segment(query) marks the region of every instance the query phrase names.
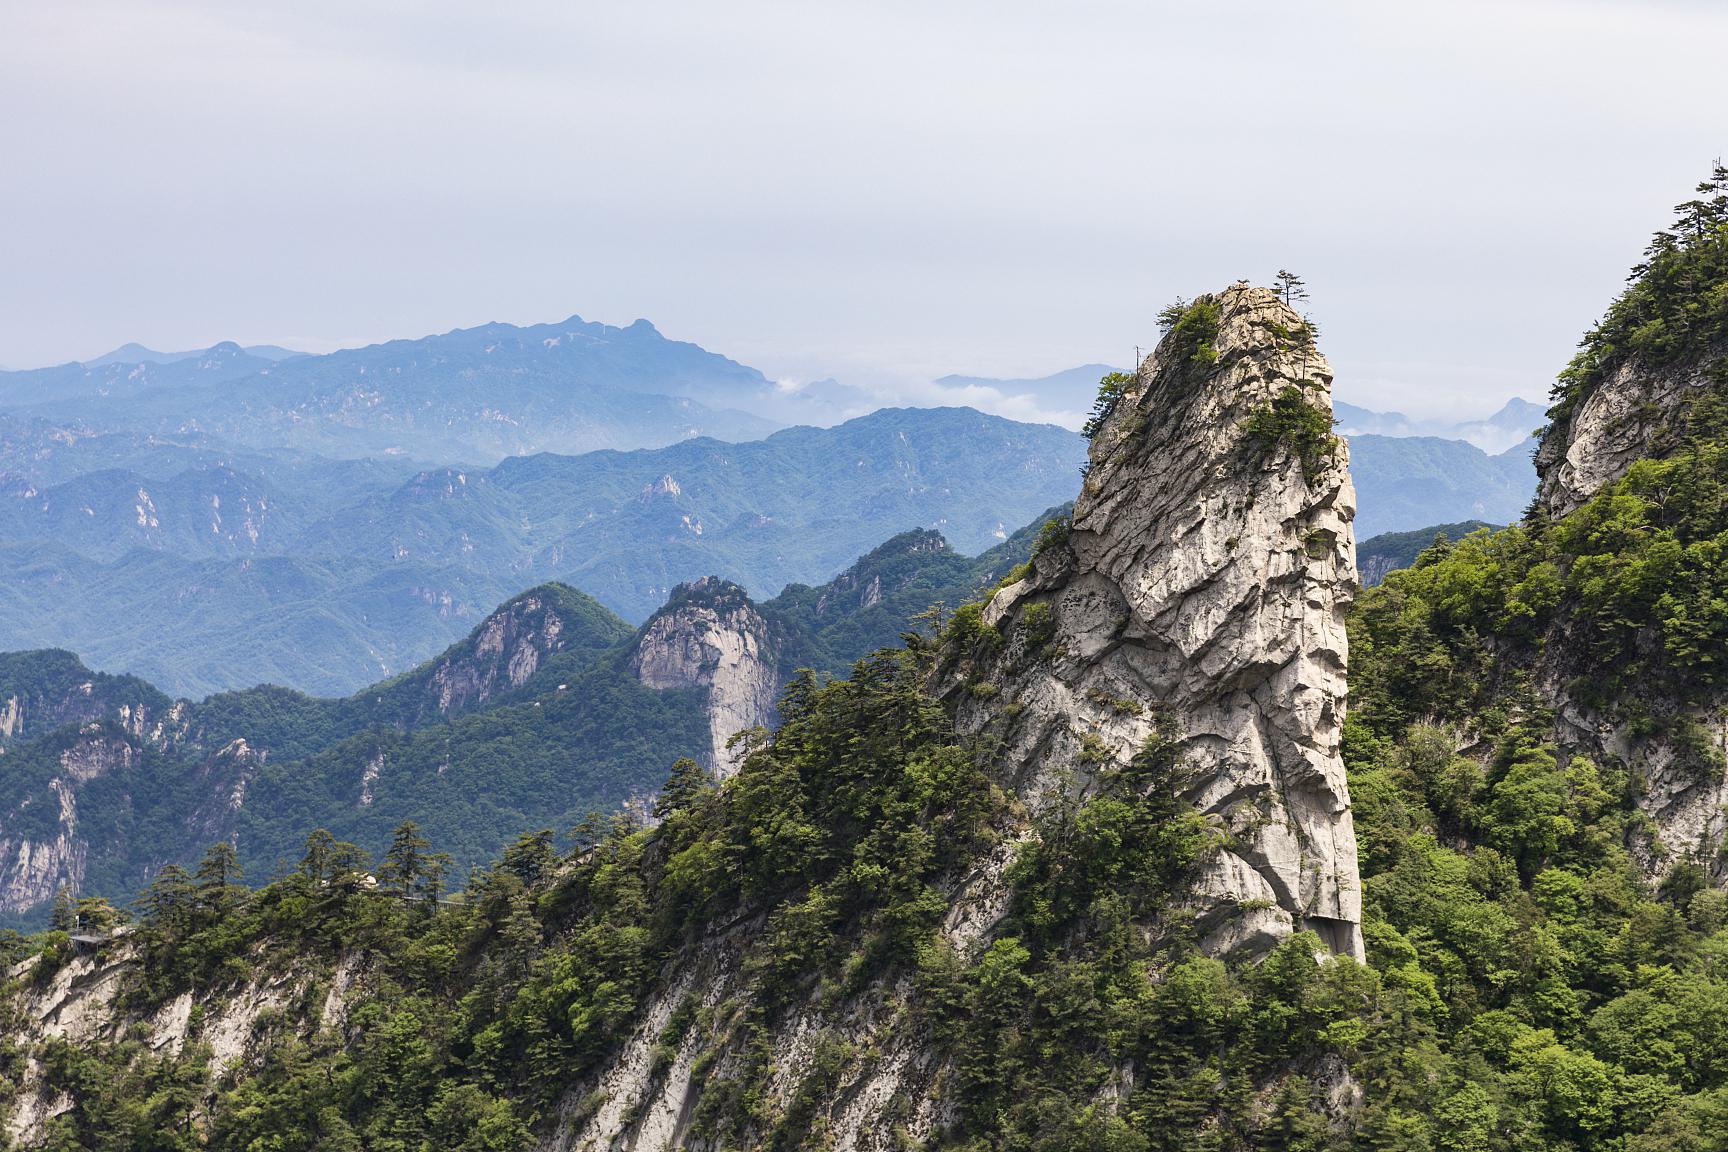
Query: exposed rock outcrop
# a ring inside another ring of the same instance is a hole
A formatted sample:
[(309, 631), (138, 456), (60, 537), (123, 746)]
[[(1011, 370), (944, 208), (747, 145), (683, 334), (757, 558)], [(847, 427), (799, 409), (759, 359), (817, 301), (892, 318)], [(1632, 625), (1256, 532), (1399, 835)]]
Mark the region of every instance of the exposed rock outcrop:
[(133, 736), (162, 740), (172, 702), (141, 679), (95, 672), (85, 668), (74, 654), (59, 649), (28, 652), (0, 653), (0, 749), (44, 735), (64, 726), (111, 719), (119, 721)]
[(1352, 523), (1355, 504), (1344, 445), (1329, 434), (1331, 372), (1300, 318), (1269, 290), (1239, 285), (1197, 302), (1196, 327), (1216, 308), (1215, 333), (1176, 330), (1144, 361), (1093, 440), (1091, 466), (1065, 543), (1039, 552), (1029, 576), (996, 592), (982, 618), (1004, 641), (995, 659), (954, 673), (946, 687), (963, 731), (992, 734), (1019, 791), (1037, 808), (1065, 787), (1085, 790), (1101, 766), (1126, 762), (1163, 723), (1173, 727), (1188, 775), (1184, 795), (1227, 831), (1227, 846), (1205, 865), (1194, 892), (1206, 945), (1214, 951), (1263, 948), (1295, 929), (1314, 929), (1334, 951), (1362, 956), (1356, 846), (1341, 751), (1347, 647), (1343, 616), (1356, 588)]
[(91, 722), (56, 735), (54, 746), (37, 749), (30, 771), (51, 772), (40, 786), (26, 789), (10, 810), (0, 811), (0, 913), (19, 914), (45, 903), (63, 886), (76, 892), (83, 883), (91, 852), (87, 837), (80, 827), (79, 794), (84, 787), (107, 776), (129, 772), (142, 760), (139, 740), (114, 722)]
[[(1354, 588), (1351, 493), (1342, 445), (1327, 439), (1320, 459), (1287, 442), (1252, 445), (1243, 425), (1290, 386), (1328, 420), (1330, 371), (1305, 340), (1301, 321), (1267, 291), (1240, 287), (1221, 293), (1216, 365), (1192, 365), (1177, 339), (1148, 359), (1095, 443), (1094, 462), (1066, 544), (1043, 549), (1028, 577), (996, 593), (983, 615), (1005, 638), (995, 657), (967, 662), (951, 657), (940, 676), (961, 730), (978, 734), (1001, 778), (1035, 808), (1110, 762), (1134, 755), (1164, 715), (1175, 721), (1192, 774), (1187, 794), (1230, 832), (1231, 847), (1206, 863), (1193, 897), (1208, 944), (1219, 952), (1256, 949), (1300, 927), (1317, 930), (1335, 950), (1361, 956), (1355, 843), (1339, 748), (1346, 651), (1342, 614)], [(766, 1113), (785, 1109), (824, 1038), (841, 1037), (852, 1056), (824, 1099), (830, 1148), (893, 1149), (929, 1139), (955, 1122), (942, 1080), (954, 1072), (908, 1010), (909, 987), (879, 983), (796, 1007), (755, 1042), (772, 1055), (761, 1088)], [(721, 927), (696, 945), (649, 1001), (615, 1059), (572, 1093), (547, 1148), (563, 1152), (684, 1147), (703, 1084), (692, 1066), (704, 1041), (693, 1032), (672, 1051), (656, 1051), (679, 1008), (743, 1014), (740, 956), (763, 922), (748, 918)], [(941, 935), (958, 954), (975, 958), (987, 947), (1011, 900), (1009, 871), (1021, 841), (1036, 834), (1029, 820), (1008, 832), (990, 853), (944, 884)], [(638, 665), (658, 684), (700, 685), (716, 663), (714, 635), (748, 633), (752, 622), (706, 604), (667, 614), (644, 630), (647, 656)], [(724, 1050), (705, 1078), (721, 1083), (741, 1056)], [(868, 579), (842, 589), (846, 596), (869, 596)]]
[[(350, 957), (342, 957), (327, 984), (320, 984), (311, 971), (262, 970), (231, 986), (183, 993), (147, 1012), (124, 1006), (123, 994), (130, 989), (142, 963), (142, 949), (123, 929), (98, 948), (83, 947), (49, 971), (47, 958), (33, 955), (6, 974), (16, 983), (16, 1000), (9, 1004), (16, 1030), (7, 1038), (28, 1051), (13, 1087), (4, 1132), (8, 1146), (31, 1147), (43, 1142), (50, 1121), (71, 1107), (71, 1099), (52, 1090), (37, 1054), (46, 1041), (113, 1042), (123, 1037), (140, 1040), (151, 1055), (178, 1055), (190, 1040), (209, 1045), (208, 1073), (211, 1083), (251, 1060), (272, 1039), (270, 1032), (290, 1031), (306, 1039), (319, 1030), (340, 1030), (346, 1020), (348, 1003), (361, 991), (362, 975)], [(316, 1011), (308, 1011), (310, 996), (322, 994)]]
[(630, 669), (641, 684), (653, 689), (704, 689), (711, 741), (705, 765), (723, 779), (737, 769), (737, 751), (727, 749), (733, 735), (771, 723), (780, 687), (778, 668), (779, 644), (770, 625), (738, 586), (711, 576), (677, 588), (665, 607), (644, 626), (630, 657)]
[(547, 658), (564, 647), (564, 621), (550, 592), (536, 591), (519, 596), (488, 617), (469, 640), (438, 659), (431, 669), (426, 684), (428, 702), (440, 716), (449, 716), (484, 704), (496, 696), (522, 686)]
[(1620, 363), (1545, 431), (1536, 454), (1539, 502), (1554, 517), (1562, 516), (1585, 504), (1602, 487), (1620, 478), (1638, 459), (1665, 454), (1667, 434), (1685, 405), (1708, 388), (1721, 386), (1716, 372), (1728, 349), (1719, 347), (1712, 353), (1670, 367), (1652, 368), (1636, 356)]

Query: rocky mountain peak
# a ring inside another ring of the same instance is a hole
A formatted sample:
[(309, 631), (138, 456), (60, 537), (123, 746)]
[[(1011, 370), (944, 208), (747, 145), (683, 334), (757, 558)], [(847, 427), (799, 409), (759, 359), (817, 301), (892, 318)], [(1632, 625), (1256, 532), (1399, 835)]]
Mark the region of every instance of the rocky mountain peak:
[(572, 591), (553, 584), (527, 591), (494, 611), (467, 639), (438, 658), (425, 673), (426, 711), (447, 717), (471, 709), (524, 685), (547, 659), (561, 651), (571, 640), (563, 600)]
[(1354, 499), (1344, 443), (1331, 433), (1331, 371), (1306, 322), (1269, 290), (1240, 284), (1182, 307), (1156, 350), (1116, 390), (1095, 428), (1087, 477), (1067, 531), (1046, 536), (1026, 577), (999, 590), (981, 613), (985, 641), (942, 674), (961, 729), (995, 736), (1012, 783), (1036, 810), (1067, 789), (1085, 791), (1103, 768), (1123, 764), (1160, 732), (1177, 741), (1183, 767), (1180, 792), (1227, 834), (1195, 883), (1194, 901), (1207, 948), (1215, 952), (1261, 949), (1297, 929), (1315, 930), (1333, 951), (1362, 956), (1356, 844), (1340, 745), (1346, 693), (1345, 610), (1355, 592)]
[(722, 778), (737, 770), (737, 753), (727, 745), (734, 734), (771, 723), (779, 690), (778, 661), (781, 644), (774, 631), (740, 586), (716, 577), (704, 577), (675, 589), (666, 606), (643, 626), (629, 660), (629, 668), (641, 684), (653, 689), (705, 689), (711, 744), (704, 758), (709, 768)]

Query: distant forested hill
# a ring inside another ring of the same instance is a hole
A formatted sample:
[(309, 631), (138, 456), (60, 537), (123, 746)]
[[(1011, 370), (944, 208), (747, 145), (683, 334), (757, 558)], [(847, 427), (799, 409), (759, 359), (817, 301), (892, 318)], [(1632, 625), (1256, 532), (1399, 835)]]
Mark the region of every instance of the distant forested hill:
[[(94, 673), (69, 651), (0, 652), (0, 918), (34, 923), (59, 885), (124, 901), (169, 863), (189, 864), (214, 839), (232, 842), (247, 873), (262, 878), (296, 855), (307, 834), (320, 826), (379, 853), (398, 823), (411, 818), (437, 836), (457, 872), (489, 859), (525, 827), (567, 830), (593, 808), (609, 812), (657, 788), (668, 766), (683, 755), (709, 759), (713, 729), (768, 722), (779, 687), (804, 667), (837, 674), (877, 647), (897, 645), (927, 607), (969, 600), (1027, 558), (1043, 517), (979, 557), (960, 556), (939, 533), (924, 528), (897, 535), (821, 586), (792, 585), (780, 596), (753, 606), (736, 586), (710, 580), (701, 591), (685, 588), (657, 618), (703, 595), (737, 598), (752, 634), (733, 633), (738, 649), (755, 644), (768, 694), (761, 714), (717, 716), (703, 646), (714, 638), (677, 619), (654, 630), (679, 660), (691, 654), (688, 682), (653, 682), (639, 671), (643, 635), (593, 598), (562, 584), (543, 584), (505, 602), (436, 659), (350, 695), (320, 698), (270, 684), (179, 701), (138, 677)], [(276, 665), (267, 663), (250, 674), (264, 681)]]

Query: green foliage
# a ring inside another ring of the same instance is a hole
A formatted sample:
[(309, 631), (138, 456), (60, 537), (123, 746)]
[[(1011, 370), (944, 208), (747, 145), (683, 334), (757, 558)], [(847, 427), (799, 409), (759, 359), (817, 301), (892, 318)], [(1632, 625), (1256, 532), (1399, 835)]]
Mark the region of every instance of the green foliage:
[(1136, 377), (1132, 374), (1120, 372), (1110, 372), (1102, 377), (1091, 413), (1082, 428), (1081, 433), (1089, 441), (1095, 438), (1123, 398), (1136, 382)]
[(1327, 412), (1308, 400), (1301, 384), (1288, 384), (1268, 403), (1252, 412), (1243, 424), (1244, 442), (1253, 457), (1264, 462), (1282, 447), (1301, 463), (1305, 477), (1312, 482), (1328, 467), (1337, 452), (1339, 441), (1332, 431), (1333, 421)]
[(1670, 229), (1657, 233), (1630, 277), (1629, 286), (1581, 342), (1581, 350), (1557, 380), (1550, 417), (1557, 424), (1564, 422), (1582, 401), (1619, 366), (1635, 358), (1650, 368), (1661, 368), (1715, 349), (1720, 355), (1720, 344), (1728, 335), (1728, 169), (1718, 162), (1708, 179), (1697, 186), (1698, 197), (1676, 207), (1677, 219)]
[(1605, 706), (1629, 707), (1628, 701), (1667, 692), (1684, 701), (1706, 698), (1728, 679), (1728, 564), (1728, 436), (1694, 439), (1663, 460), (1642, 460), (1577, 511), (1555, 523), (1539, 518), (1497, 533), (1478, 532), (1453, 543), (1436, 544), (1364, 597), (1357, 615), (1363, 642), (1352, 654), (1370, 698), (1458, 720), (1481, 711), (1506, 675), (1493, 669), (1488, 637), (1505, 653), (1533, 650), (1551, 635), (1563, 635), (1592, 670), (1580, 693)]
[(1041, 526), (1032, 549), (1032, 555), (1037, 556), (1054, 549), (1066, 547), (1072, 528), (1072, 515), (1062, 515), (1046, 519)]
[(1419, 554), (1434, 544), (1455, 541), (1481, 529), (1495, 530), (1501, 526), (1477, 520), (1439, 525), (1406, 532), (1390, 532), (1359, 540), (1357, 546), (1358, 567), (1362, 574), (1364, 583), (1372, 585), (1382, 581), (1386, 573), (1411, 566)]
[(1158, 320), (1161, 331), (1165, 333), (1165, 342), (1176, 361), (1207, 366), (1215, 364), (1219, 356), (1214, 344), (1220, 330), (1222, 318), (1221, 305), (1214, 297), (1204, 296), (1190, 302), (1179, 299), (1159, 313)]

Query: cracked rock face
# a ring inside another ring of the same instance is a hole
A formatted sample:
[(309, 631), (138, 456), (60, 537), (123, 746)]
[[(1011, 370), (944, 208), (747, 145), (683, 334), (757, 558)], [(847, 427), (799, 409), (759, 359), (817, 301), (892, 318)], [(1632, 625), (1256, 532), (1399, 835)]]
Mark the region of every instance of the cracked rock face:
[(1620, 364), (1582, 400), (1568, 417), (1550, 427), (1543, 436), (1536, 455), (1539, 500), (1556, 519), (1580, 507), (1605, 486), (1621, 478), (1635, 461), (1661, 453), (1661, 430), (1683, 405), (1712, 383), (1711, 370), (1728, 352), (1728, 346), (1691, 363), (1654, 371), (1636, 358)]
[(741, 759), (740, 751), (726, 747), (734, 734), (772, 723), (780, 685), (777, 667), (779, 647), (768, 624), (739, 587), (710, 576), (676, 589), (666, 608), (643, 627), (629, 665), (639, 682), (653, 690), (704, 688), (711, 741), (705, 765), (722, 779), (734, 773)]
[(563, 620), (554, 607), (538, 595), (526, 595), (489, 617), (477, 632), (470, 651), (441, 660), (431, 675), (428, 691), (438, 714), (446, 716), (473, 708), (502, 693), (521, 686), (533, 675), (543, 660), (563, 648)]
[(1014, 784), (1036, 809), (1065, 787), (1086, 789), (1101, 765), (1126, 763), (1163, 722), (1172, 726), (1182, 752), (1185, 797), (1228, 834), (1225, 848), (1203, 863), (1192, 896), (1206, 947), (1217, 953), (1260, 950), (1295, 930), (1314, 930), (1333, 951), (1362, 957), (1356, 843), (1340, 746), (1346, 694), (1345, 611), (1357, 587), (1352, 526), (1355, 502), (1343, 442), (1322, 439), (1305, 454), (1297, 436), (1256, 442), (1244, 425), (1289, 388), (1330, 427), (1330, 371), (1297, 315), (1268, 290), (1239, 285), (1209, 298), (1220, 309), (1214, 361), (1174, 334), (1146, 359), (1092, 443), (1091, 465), (1067, 541), (1036, 556), (1032, 575), (997, 592), (983, 617), (1005, 640), (992, 668), (946, 689), (961, 729), (997, 737)]

